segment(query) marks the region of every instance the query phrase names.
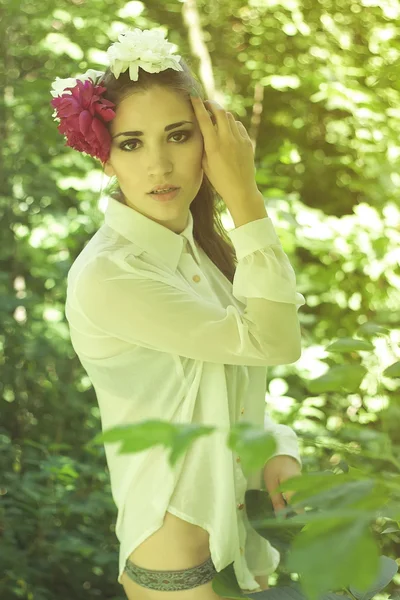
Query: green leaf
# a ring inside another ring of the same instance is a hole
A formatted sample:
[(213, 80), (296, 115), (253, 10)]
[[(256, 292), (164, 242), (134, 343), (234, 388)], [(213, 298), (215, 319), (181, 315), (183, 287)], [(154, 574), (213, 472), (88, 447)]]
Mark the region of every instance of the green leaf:
[(351, 393), (357, 391), (367, 371), (362, 365), (337, 365), (332, 367), (325, 373), (321, 376), (315, 379), (306, 382), (307, 387), (310, 392), (314, 394), (318, 394), (331, 391), (339, 391)]
[(369, 529), (368, 521), (361, 517), (353, 522), (342, 522), (336, 518), (327, 519), (322, 523), (316, 522), (308, 525), (294, 540), (287, 559), (287, 567), (293, 572), (302, 572), (302, 586), (306, 594), (311, 600), (315, 600), (326, 591), (338, 589), (351, 585), (362, 588), (366, 588), (372, 584), (377, 575), (379, 568), (379, 549)]
[(400, 376), (400, 361), (396, 361), (396, 362), (387, 367), (383, 372), (383, 375), (387, 377), (399, 378)]
[(334, 342), (325, 348), (326, 351), (335, 352), (346, 353), (350, 353), (356, 351), (365, 351), (374, 350), (374, 345), (370, 342), (365, 340), (348, 337), (343, 337)]
[(394, 560), (386, 556), (379, 556), (379, 571), (376, 578), (366, 591), (361, 591), (352, 585), (348, 586), (352, 594), (359, 600), (369, 600), (384, 589), (392, 580), (394, 576), (398, 571), (398, 565)]
[(240, 455), (243, 472), (246, 476), (254, 470), (263, 468), (263, 467), (276, 450), (277, 443), (273, 434), (265, 430), (261, 427), (256, 427), (247, 422), (240, 422), (232, 426), (228, 435), (227, 446), (235, 452)]

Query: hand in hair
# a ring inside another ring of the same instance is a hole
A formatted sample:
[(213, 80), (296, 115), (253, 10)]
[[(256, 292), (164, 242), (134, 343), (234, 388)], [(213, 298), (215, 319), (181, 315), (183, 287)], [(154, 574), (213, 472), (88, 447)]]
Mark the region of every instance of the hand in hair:
[[(202, 167), (211, 184), (227, 205), (228, 209), (233, 206), (235, 202), (242, 202), (249, 195), (257, 194), (258, 190), (255, 178), (254, 152), (252, 143), (245, 127), (240, 121), (236, 121), (231, 113), (226, 111), (216, 101), (210, 101), (203, 103), (202, 99), (191, 96), (192, 104), (204, 140), (204, 151), (202, 161)], [(215, 127), (211, 116), (207, 109), (209, 109), (214, 117)]]

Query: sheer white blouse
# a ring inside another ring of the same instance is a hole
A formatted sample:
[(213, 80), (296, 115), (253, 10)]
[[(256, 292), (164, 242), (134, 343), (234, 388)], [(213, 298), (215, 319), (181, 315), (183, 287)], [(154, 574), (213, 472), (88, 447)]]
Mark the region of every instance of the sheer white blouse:
[(219, 270), (195, 241), (193, 235), (193, 218), (190, 210), (186, 229), (178, 234), (114, 199), (109, 197), (104, 223), (86, 245), (69, 270), (65, 310), (73, 347), (94, 388), (99, 406), (103, 431), (114, 426), (154, 419), (177, 423), (199, 423), (223, 429), (197, 439), (172, 470), (168, 464), (168, 451), (160, 445), (134, 454), (118, 454), (119, 444), (105, 444), (113, 498), (117, 508), (116, 535), (120, 543), (118, 582), (121, 578), (128, 555), (162, 525), (167, 510), (178, 517), (208, 530), (211, 556), (218, 573), (232, 562), (241, 590), (256, 591), (260, 588), (253, 576), (274, 573), (280, 561), (280, 553), (249, 525), (244, 502), (246, 489), (264, 489), (261, 469), (245, 478), (238, 456), (226, 446), (227, 431), (234, 424), (244, 420), (274, 433), (277, 441), (276, 455), (291, 455), (301, 463), (297, 436), (290, 427), (273, 422), (266, 414), (267, 366), (293, 363), (301, 356), (301, 337), (297, 311), (305, 302), (304, 296), (297, 291), (295, 274), (269, 217), (254, 221), (228, 232), (238, 259), (233, 285)]

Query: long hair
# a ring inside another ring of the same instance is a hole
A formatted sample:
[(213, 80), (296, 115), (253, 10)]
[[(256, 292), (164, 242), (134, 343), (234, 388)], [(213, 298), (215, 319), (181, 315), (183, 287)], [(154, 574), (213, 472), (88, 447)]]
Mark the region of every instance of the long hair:
[[(235, 250), (222, 224), (220, 215), (225, 206), (223, 201), (204, 173), (203, 181), (197, 194), (190, 207), (193, 219), (193, 237), (210, 259), (232, 284), (236, 268), (237, 259)], [(149, 73), (139, 67), (139, 81), (132, 81), (129, 77), (129, 71), (122, 72), (117, 80), (108, 67), (102, 79), (103, 83), (107, 90), (103, 97), (118, 105), (125, 97), (134, 91), (146, 91), (155, 86), (165, 87), (183, 95), (188, 98), (192, 88), (196, 89), (200, 96), (204, 100), (204, 95), (201, 85), (193, 75), (188, 63), (182, 57), (179, 61), (184, 71), (177, 71), (170, 68), (158, 73)], [(105, 191), (117, 201), (126, 204), (125, 197), (115, 176), (110, 182)], [(110, 132), (110, 121), (105, 126)]]

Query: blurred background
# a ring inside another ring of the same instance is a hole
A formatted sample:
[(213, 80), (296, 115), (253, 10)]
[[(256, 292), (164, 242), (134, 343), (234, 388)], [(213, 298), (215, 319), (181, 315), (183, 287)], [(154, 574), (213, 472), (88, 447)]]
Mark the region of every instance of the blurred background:
[[(123, 589), (117, 582), (118, 544), (114, 531), (116, 515), (102, 446), (89, 449), (83, 446), (100, 431), (99, 411), (93, 389), (71, 346), (64, 310), (67, 273), (73, 261), (102, 224), (107, 201), (101, 192), (108, 182), (95, 160), (66, 146), (52, 115), (50, 88), (56, 77), (70, 78), (89, 69), (106, 70), (106, 50), (126, 28), (161, 28), (178, 53), (189, 60), (209, 99), (214, 99), (246, 126), (254, 144), (258, 186), (264, 196), (267, 209), (297, 275), (297, 290), (305, 295), (307, 304), (299, 310), (303, 343), (302, 357), (294, 364), (269, 367), (266, 407), (273, 418), (294, 428), (301, 442), (304, 471), (345, 469), (348, 464), (371, 473), (399, 475), (400, 468), (400, 259), (400, 76), (400, 3), (396, 0), (241, 0), (99, 1), (0, 0), (0, 129), (1, 149), (0, 180), (0, 599), (39, 600), (125, 599)], [(380, 536), (381, 552), (394, 557), (400, 537), (398, 528)], [(234, 227), (228, 211), (221, 215), (225, 227)], [(278, 571), (274, 575), (276, 584), (287, 575)], [(399, 574), (391, 589), (400, 584)]]

